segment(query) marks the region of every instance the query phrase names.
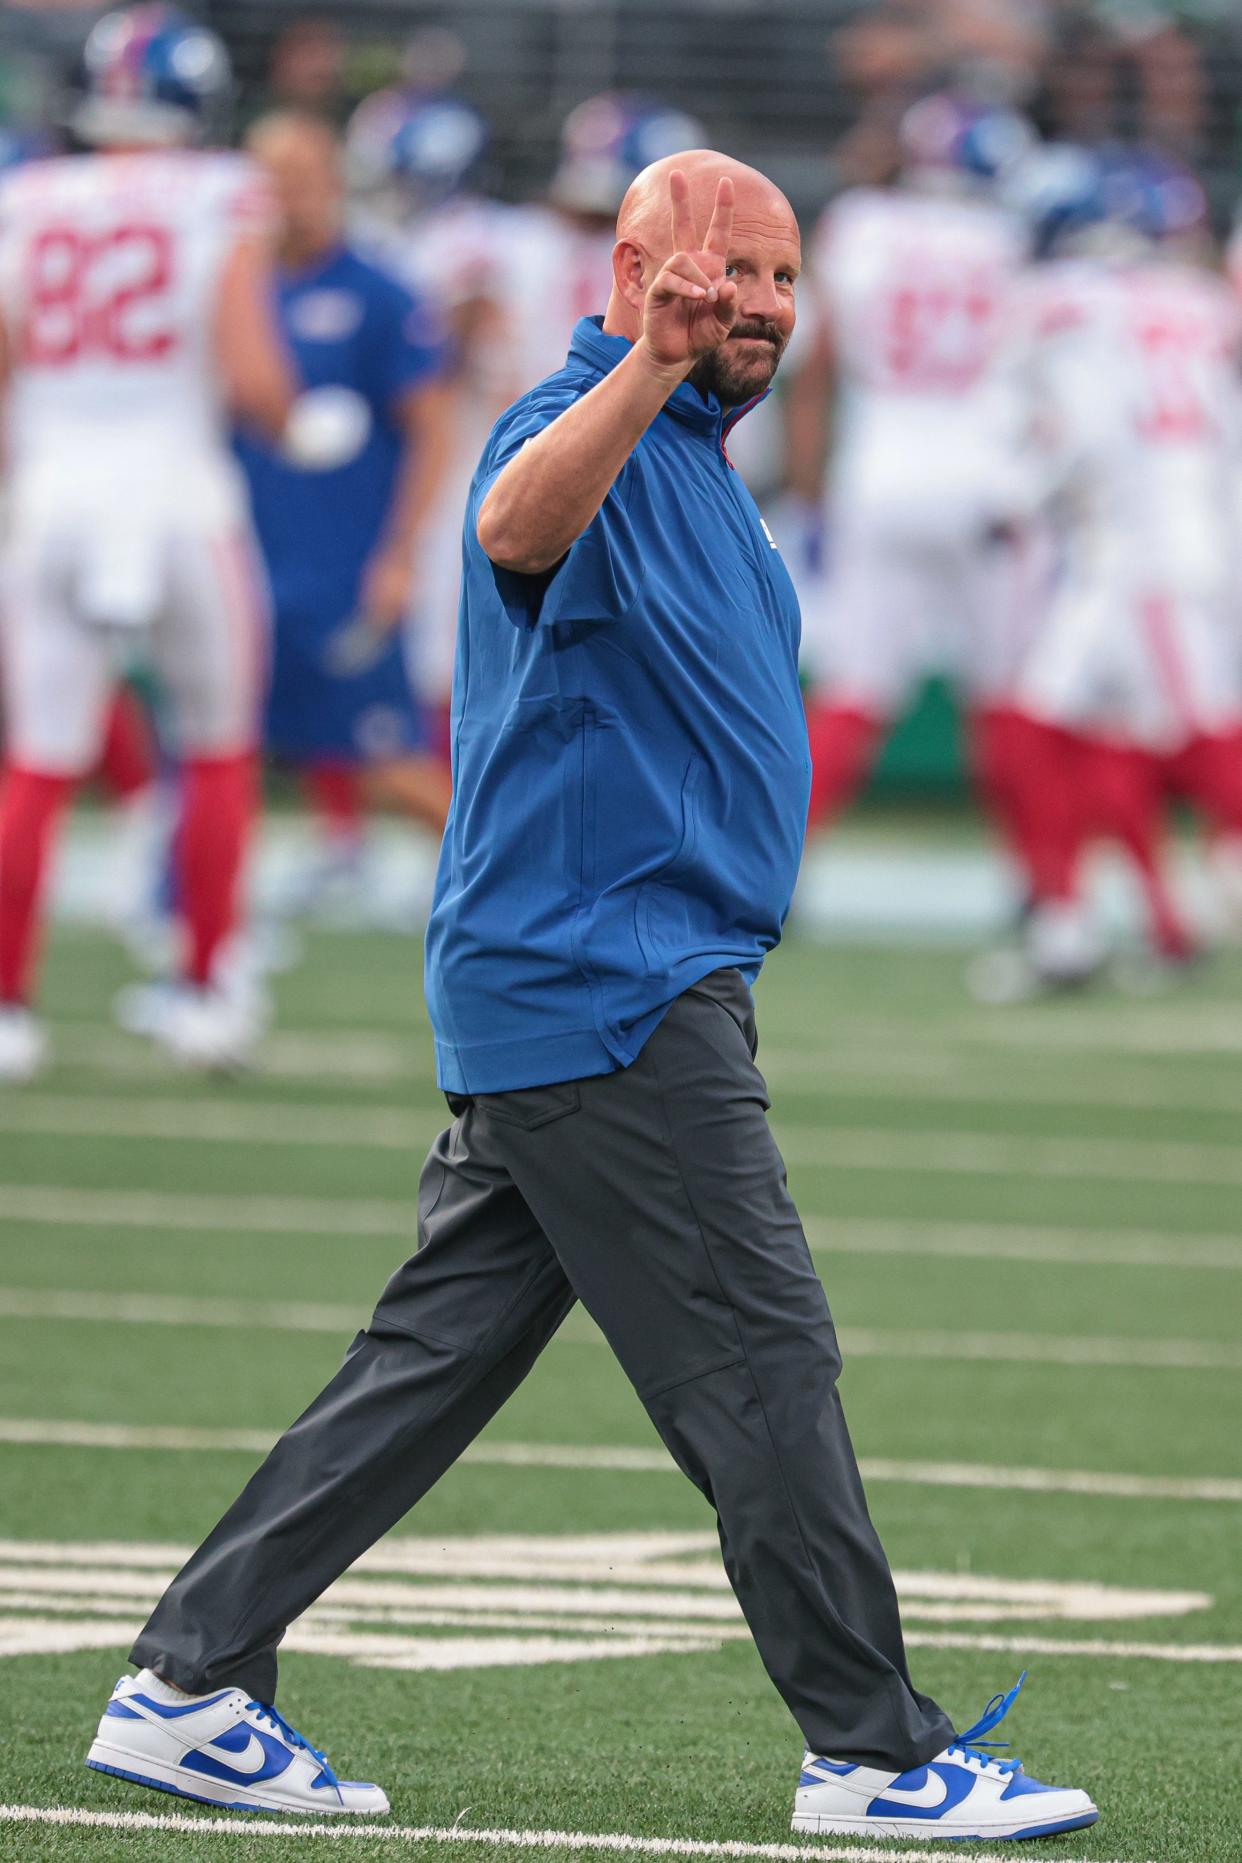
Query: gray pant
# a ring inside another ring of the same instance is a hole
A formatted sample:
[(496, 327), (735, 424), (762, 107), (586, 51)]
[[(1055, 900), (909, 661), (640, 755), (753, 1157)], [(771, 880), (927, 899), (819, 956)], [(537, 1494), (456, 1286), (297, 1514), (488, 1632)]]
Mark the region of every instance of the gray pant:
[(767, 1670), (814, 1752), (897, 1770), (925, 1762), (952, 1739), (951, 1723), (910, 1681), (891, 1574), (869, 1517), (836, 1386), (841, 1365), (835, 1333), (767, 1123), (750, 994), (739, 972), (721, 969), (678, 999), (630, 1069), (586, 1080), (451, 1101), (456, 1121), (434, 1144), (419, 1185), (419, 1251), (395, 1273), (335, 1378), (277, 1444), (240, 1497), (167, 1590), (131, 1654), (194, 1693), (233, 1683), (270, 1702), (276, 1689), (276, 1649), (286, 1627), (431, 1488), (514, 1391), (578, 1298), (602, 1329), (674, 1459), (715, 1508), (725, 1566)]

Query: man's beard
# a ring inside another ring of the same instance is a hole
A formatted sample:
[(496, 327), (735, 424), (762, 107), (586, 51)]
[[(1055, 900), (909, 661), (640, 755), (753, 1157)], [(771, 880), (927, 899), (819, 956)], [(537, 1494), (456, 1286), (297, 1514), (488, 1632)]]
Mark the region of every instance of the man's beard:
[[(772, 380), (788, 340), (775, 324), (761, 321), (735, 323), (728, 339), (699, 358), (687, 378), (704, 396), (713, 395), (724, 407), (736, 407), (765, 392)], [(770, 358), (739, 351), (731, 346), (736, 338), (762, 339), (773, 345)]]

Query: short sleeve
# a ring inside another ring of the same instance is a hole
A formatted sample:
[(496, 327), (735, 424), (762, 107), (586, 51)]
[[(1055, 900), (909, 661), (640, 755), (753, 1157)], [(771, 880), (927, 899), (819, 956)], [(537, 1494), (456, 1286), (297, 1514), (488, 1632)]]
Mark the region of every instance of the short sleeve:
[(257, 163), (239, 155), (219, 158), (216, 176), (224, 222), (235, 239), (266, 241), (272, 238), (279, 224), (279, 214), (272, 185)]
[[(595, 623), (623, 620), (633, 607), (641, 584), (640, 548), (629, 506), (637, 468), (632, 455), (591, 523), (555, 568), (540, 575), (526, 575), (489, 563), (492, 578), (510, 622), (526, 628), (573, 621)], [(580, 397), (579, 385), (555, 378), (514, 407), (496, 425), (470, 500), (468, 521), (473, 531), (483, 502), (501, 471), (529, 440), (537, 436)]]
[(449, 366), (450, 347), (447, 334), (438, 316), (426, 302), (392, 279), (374, 304), (370, 347), (374, 394), (378, 403), (391, 411), (410, 392), (443, 375)]

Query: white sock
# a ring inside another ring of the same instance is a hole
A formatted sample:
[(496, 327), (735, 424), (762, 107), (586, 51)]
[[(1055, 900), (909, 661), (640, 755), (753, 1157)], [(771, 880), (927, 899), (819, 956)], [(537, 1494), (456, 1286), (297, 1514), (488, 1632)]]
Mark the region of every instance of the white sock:
[(148, 1668), (141, 1671), (134, 1681), (142, 1691), (160, 1700), (171, 1702), (202, 1699), (202, 1696), (192, 1694), (159, 1676), (154, 1670)]

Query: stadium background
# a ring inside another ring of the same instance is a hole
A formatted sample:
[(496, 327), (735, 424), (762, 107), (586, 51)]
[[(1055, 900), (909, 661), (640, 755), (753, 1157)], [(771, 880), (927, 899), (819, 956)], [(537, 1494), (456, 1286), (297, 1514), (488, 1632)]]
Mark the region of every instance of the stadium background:
[[(1165, 998), (1121, 995), (988, 1012), (964, 998), (959, 950), (941, 948), (922, 935), (790, 941), (761, 985), (766, 1054), (782, 1144), (851, 1359), (845, 1392), (880, 1524), (898, 1567), (918, 1672), (961, 1718), (1030, 1665), (1014, 1740), (1043, 1774), (1087, 1784), (1107, 1812), (1097, 1831), (1047, 1854), (1206, 1863), (1239, 1857), (1236, 1753), (1242, 1749), (1238, 1316), (1242, 965), (1230, 954)], [(279, 1855), (278, 1839), (153, 1830), (140, 1820), (161, 1810), (84, 1773), (78, 1757), (155, 1576), (212, 1522), (267, 1442), (319, 1387), (411, 1233), (416, 1166), (440, 1116), (410, 940), (320, 932), (278, 992), (279, 1020), (263, 1074), (226, 1084), (177, 1079), (108, 1025), (101, 1007), (129, 970), (98, 929), (69, 919), (56, 930), (47, 985), (59, 1061), (39, 1089), (0, 1101), (0, 1796), (11, 1806), (116, 1817), (121, 1826), (0, 1822), (0, 1854), (24, 1858)], [(384, 1592), (343, 1596), (294, 1643), (284, 1704), (337, 1758), (390, 1781), (400, 1824), (441, 1830), (411, 1844), (442, 1855), (447, 1828), (629, 1834), (652, 1840), (782, 1842), (797, 1742), (709, 1575), (709, 1520), (663, 1455), (589, 1325), (577, 1319), (478, 1449), (392, 1541)], [(1242, 94), (1242, 24), (1227, 5), (1160, 13), (1144, 7), (598, 4), (552, 7), (500, 2), (451, 9), (356, 4), (315, 17), (344, 36), (340, 104), (392, 76), (413, 27), (450, 24), (466, 51), (458, 86), (494, 124), (493, 184), (509, 199), (535, 192), (550, 171), (558, 122), (580, 96), (623, 82), (688, 105), (720, 141), (768, 167), (813, 211), (913, 89), (963, 66), (1054, 128), (1140, 128), (1204, 164), (1219, 226), (1233, 217)], [(0, 13), (9, 121), (43, 110), (93, 11), (48, 5)], [(304, 9), (241, 0), (200, 8), (236, 54), (244, 115), (272, 96), (272, 49)], [(902, 817), (853, 824), (845, 845), (912, 875), (939, 848), (938, 884), (951, 891), (966, 830), (954, 814), (911, 835)], [(903, 800), (953, 788), (956, 767), (943, 694), (933, 694), (887, 768)], [(500, 1835), (471, 1842), (467, 1855), (511, 1855)], [(586, 1854), (570, 1837), (546, 1844), (553, 1859)], [(350, 1855), (392, 1855), (392, 1845), (357, 1839)]]
[[(891, 4), (842, 0), (678, 0), (457, 0), (449, 7), (410, 0), (354, 0), (349, 6), (307, 8), (298, 0), (206, 0), (193, 11), (223, 36), (234, 59), (241, 123), (280, 96), (298, 96), (342, 120), (359, 97), (418, 68), (481, 109), (492, 135), (480, 184), (503, 201), (536, 199), (554, 169), (560, 127), (572, 105), (595, 93), (624, 88), (684, 107), (705, 123), (715, 141), (774, 175), (802, 216), (814, 215), (841, 185), (882, 172), (892, 132), (905, 103), (937, 82), (965, 82), (974, 93), (1021, 106), (1046, 136), (1119, 137), (1167, 148), (1204, 175), (1218, 232), (1231, 226), (1242, 187), (1242, 12), (1225, 0), (1159, 5), (1133, 0), (892, 0)], [(101, 7), (50, 0), (44, 5), (0, 8), (0, 133), (54, 117), (81, 41)], [(887, 744), (869, 787), (873, 798), (938, 804), (965, 795), (961, 748), (951, 696), (934, 680)]]

